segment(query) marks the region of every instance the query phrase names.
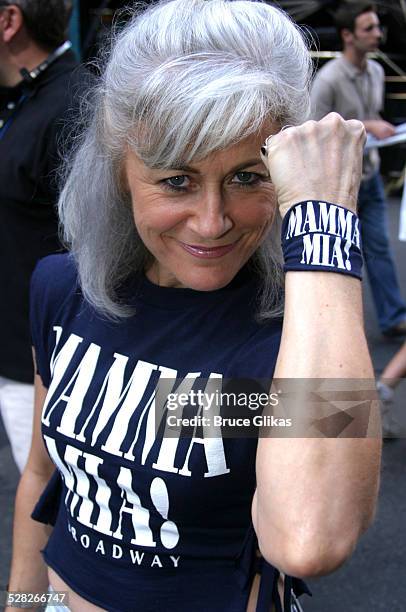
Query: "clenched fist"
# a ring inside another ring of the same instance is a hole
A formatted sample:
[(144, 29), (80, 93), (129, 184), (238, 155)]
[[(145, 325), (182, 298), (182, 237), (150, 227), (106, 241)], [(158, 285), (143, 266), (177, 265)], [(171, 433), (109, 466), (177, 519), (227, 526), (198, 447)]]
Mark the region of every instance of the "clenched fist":
[(267, 167), (275, 187), (280, 212), (282, 219), (290, 207), (297, 202), (308, 200), (328, 201), (348, 208), (355, 212), (362, 171), (362, 154), (367, 132), (359, 120), (346, 121), (336, 113), (330, 113), (320, 121), (308, 121), (297, 127), (291, 126), (270, 137), (266, 144), (266, 155), (261, 155)]

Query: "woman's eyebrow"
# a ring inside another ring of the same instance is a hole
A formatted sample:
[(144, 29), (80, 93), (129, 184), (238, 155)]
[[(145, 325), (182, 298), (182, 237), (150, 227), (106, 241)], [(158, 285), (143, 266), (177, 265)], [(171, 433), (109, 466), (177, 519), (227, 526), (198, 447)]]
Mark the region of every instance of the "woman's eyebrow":
[(238, 164), (238, 165), (230, 170), (230, 173), (234, 173), (245, 168), (258, 165), (263, 165), (263, 162), (261, 158), (254, 158), (256, 159), (247, 160), (246, 162)]
[[(255, 166), (260, 164), (263, 165), (262, 159), (258, 158), (254, 158), (256, 159), (251, 159), (241, 163), (230, 169), (229, 174), (234, 173), (244, 168), (249, 168), (247, 167)], [(201, 174), (200, 173), (199, 169), (195, 168), (192, 166), (182, 164), (172, 168), (161, 169), (166, 171), (181, 172), (189, 172), (197, 174)]]

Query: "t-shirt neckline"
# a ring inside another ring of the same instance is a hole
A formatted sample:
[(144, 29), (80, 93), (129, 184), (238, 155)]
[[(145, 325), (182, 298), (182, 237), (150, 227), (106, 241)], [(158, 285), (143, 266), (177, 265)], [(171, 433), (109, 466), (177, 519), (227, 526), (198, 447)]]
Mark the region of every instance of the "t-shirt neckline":
[[(157, 285), (148, 279), (144, 272), (139, 275), (135, 281), (135, 292), (134, 290), (135, 301), (139, 301), (166, 309), (197, 306), (198, 307), (217, 303), (250, 283), (255, 284), (255, 275), (253, 271), (249, 269), (248, 265), (245, 265), (226, 286), (212, 291), (202, 291), (181, 287), (169, 287)], [(253, 290), (253, 298), (256, 293)]]

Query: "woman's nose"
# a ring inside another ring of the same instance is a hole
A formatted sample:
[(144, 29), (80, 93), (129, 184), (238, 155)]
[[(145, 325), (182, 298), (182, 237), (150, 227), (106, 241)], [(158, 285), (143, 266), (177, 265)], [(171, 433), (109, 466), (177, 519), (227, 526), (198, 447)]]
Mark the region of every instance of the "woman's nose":
[(197, 235), (207, 240), (215, 240), (221, 237), (233, 227), (233, 222), (226, 212), (225, 208), (225, 204), (221, 193), (211, 193), (205, 195), (197, 205), (193, 215), (189, 218), (189, 228)]

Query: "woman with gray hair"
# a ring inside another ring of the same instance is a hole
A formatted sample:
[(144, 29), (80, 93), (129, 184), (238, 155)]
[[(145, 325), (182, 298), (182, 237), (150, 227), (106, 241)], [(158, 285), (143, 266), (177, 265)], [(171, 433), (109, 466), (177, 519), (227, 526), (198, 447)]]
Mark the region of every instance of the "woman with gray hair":
[[(373, 379), (362, 323), (359, 229), (355, 211), (364, 136), (362, 125), (333, 114), (319, 122), (306, 122), (311, 61), (301, 32), (283, 12), (263, 2), (216, 0), (168, 0), (139, 11), (117, 35), (95, 95), (92, 119), (76, 149), (58, 205), (69, 254), (47, 258), (38, 265), (32, 281), (31, 323), (37, 370), (36, 420), (30, 457), (18, 489), (10, 591), (42, 592), (51, 584), (53, 602), (63, 603), (59, 592), (68, 592), (70, 610), (235, 612), (294, 609), (293, 596), (306, 590), (301, 578), (329, 573), (345, 561), (372, 519), (377, 492), (380, 446), (376, 407), (372, 402), (367, 427), (353, 418), (350, 439), (324, 439), (338, 434), (325, 429), (325, 417), (337, 411), (329, 398), (327, 414), (319, 403), (301, 398), (297, 413), (286, 415), (278, 406), (280, 389), (259, 384), (266, 379)], [(57, 469), (31, 516), (33, 507), (56, 465)], [(281, 219), (285, 278), (283, 273), (278, 215)], [(54, 524), (52, 534), (37, 521)]]

